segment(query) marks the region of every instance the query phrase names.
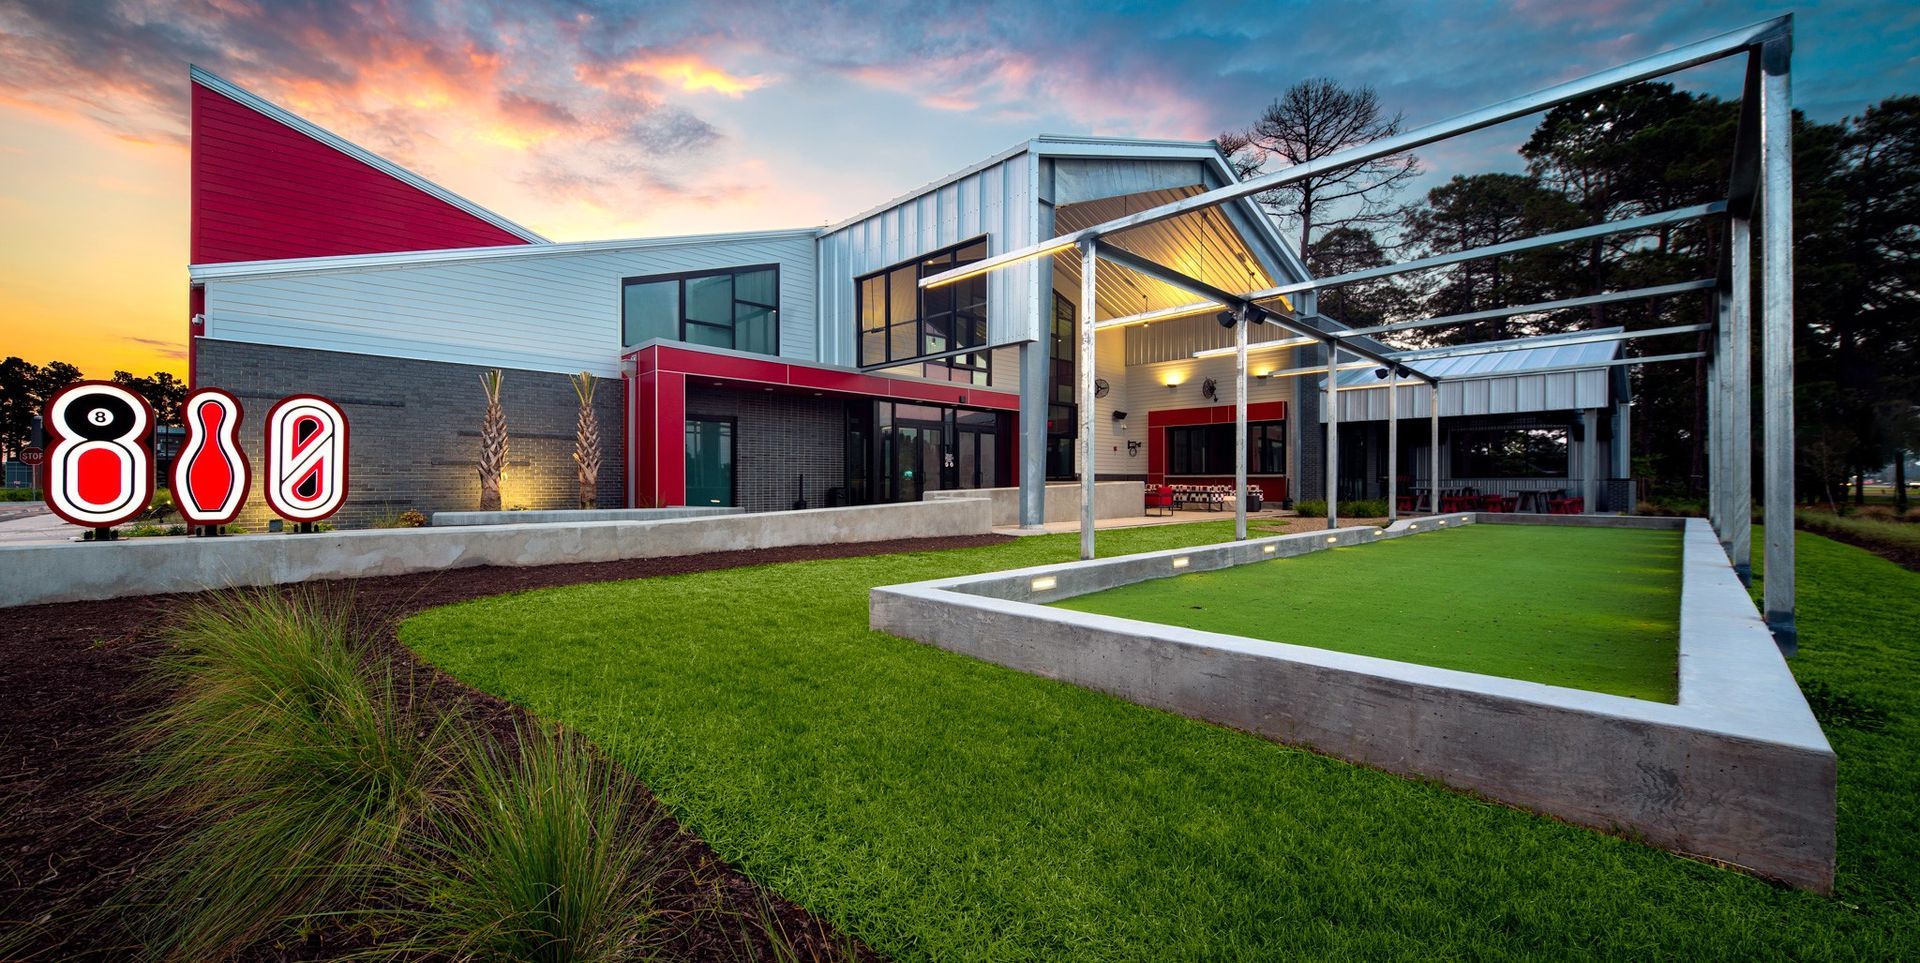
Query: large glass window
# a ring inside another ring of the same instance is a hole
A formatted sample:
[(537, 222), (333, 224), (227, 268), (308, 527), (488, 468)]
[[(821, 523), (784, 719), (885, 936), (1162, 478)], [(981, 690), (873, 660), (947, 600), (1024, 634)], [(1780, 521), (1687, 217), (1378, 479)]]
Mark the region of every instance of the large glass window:
[(778, 354), (778, 265), (761, 265), (690, 273), (626, 279), (623, 283), (622, 314), (623, 345), (636, 345), (656, 338), (765, 354)]
[[(918, 286), (922, 278), (981, 261), (988, 255), (985, 239), (974, 240), (855, 280), (859, 334), (859, 362), (862, 367), (904, 362), (950, 351), (987, 345), (987, 278), (983, 275), (924, 290)], [(990, 383), (989, 352), (981, 350), (925, 363), (927, 377), (980, 384)]]
[[(1168, 456), (1168, 473), (1175, 475), (1228, 475), (1234, 472), (1234, 426), (1230, 424), (1173, 427), (1167, 430)], [(1285, 474), (1285, 421), (1248, 423), (1248, 474)]]
[(1451, 449), (1451, 478), (1474, 478), (1568, 477), (1569, 430), (1565, 427), (1458, 428), (1447, 433)]
[(1077, 406), (1074, 402), (1077, 386), (1075, 362), (1078, 342), (1075, 304), (1058, 292), (1054, 292), (1052, 319), (1048, 340), (1049, 351), (1046, 474), (1048, 478), (1061, 479), (1075, 477), (1074, 442), (1078, 435)]

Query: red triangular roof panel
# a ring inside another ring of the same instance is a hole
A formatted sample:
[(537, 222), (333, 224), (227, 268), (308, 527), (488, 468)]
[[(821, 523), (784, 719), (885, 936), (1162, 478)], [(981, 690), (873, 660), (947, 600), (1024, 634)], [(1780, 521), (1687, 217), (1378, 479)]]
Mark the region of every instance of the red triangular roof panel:
[(275, 107), (197, 70), (191, 92), (191, 264), (523, 244), (543, 239), (414, 175), (312, 126)]

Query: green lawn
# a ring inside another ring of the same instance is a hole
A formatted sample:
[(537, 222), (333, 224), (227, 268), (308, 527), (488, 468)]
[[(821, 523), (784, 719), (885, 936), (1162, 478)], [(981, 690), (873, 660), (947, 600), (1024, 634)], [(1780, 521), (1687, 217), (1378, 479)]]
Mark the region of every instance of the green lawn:
[[(420, 614), (402, 627), (404, 641), (461, 678), (582, 730), (625, 762), (729, 861), (897, 958), (946, 960), (1380, 958), (1912, 958), (1920, 955), (1920, 600), (1920, 576), (1851, 548), (1804, 536), (1800, 672), (1824, 684), (1835, 702), (1880, 709), (1879, 724), (1828, 728), (1840, 755), (1839, 895), (1821, 898), (1443, 790), (867, 631), (868, 587), (1073, 558), (1075, 535), (962, 551), (814, 562), (548, 590), (472, 602)], [(1151, 550), (1226, 538), (1224, 522), (1101, 534), (1105, 552)]]
[(1665, 702), (1677, 701), (1680, 536), (1679, 532), (1485, 524), (1128, 585), (1055, 603), (1064, 608)]

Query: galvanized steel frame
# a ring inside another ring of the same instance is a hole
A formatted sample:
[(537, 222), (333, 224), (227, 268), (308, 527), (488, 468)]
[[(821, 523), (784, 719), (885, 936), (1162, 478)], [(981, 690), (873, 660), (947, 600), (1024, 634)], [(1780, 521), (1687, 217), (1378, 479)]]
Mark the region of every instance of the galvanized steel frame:
[[(1710, 515), (1731, 560), (1744, 572), (1751, 498), (1748, 462), (1750, 447), (1750, 223), (1758, 209), (1762, 254), (1761, 305), (1765, 502), (1767, 569), (1763, 612), (1784, 652), (1794, 649), (1792, 295), (1791, 14), (1686, 45), (1384, 139), (998, 254), (976, 264), (922, 279), (922, 286), (935, 286), (1075, 247), (1082, 256), (1081, 357), (1093, 358), (1095, 331), (1228, 307), (1233, 316), (1238, 389), (1237, 431), (1245, 433), (1246, 326), (1263, 319), (1326, 345), (1328, 527), (1337, 526), (1339, 358), (1342, 350), (1388, 367), (1393, 399), (1401, 370), (1428, 383), (1431, 401), (1433, 511), (1439, 509), (1439, 378), (1403, 367), (1403, 360), (1354, 340), (1363, 336), (1713, 288), (1714, 323), (1560, 341), (1621, 340), (1712, 329), (1709, 352), (1612, 361), (1634, 365), (1700, 356), (1709, 357)], [(1727, 200), (1239, 294), (1226, 292), (1102, 241), (1131, 229), (1259, 194), (1315, 175), (1384, 157), (1562, 105), (1580, 98), (1740, 54), (1748, 56), (1748, 74)], [(1358, 329), (1314, 330), (1257, 302), (1302, 294), (1301, 318), (1314, 317), (1314, 294), (1326, 288), (1719, 214), (1729, 214), (1728, 259), (1717, 283), (1689, 282)], [(1098, 321), (1095, 306), (1095, 259), (1106, 259), (1208, 298), (1206, 302)], [(1093, 364), (1086, 363), (1081, 374), (1082, 556), (1093, 558)], [(1237, 535), (1244, 537), (1244, 442), (1236, 459)], [(1591, 410), (1583, 416), (1591, 462), (1598, 417)], [(1480, 351), (1539, 346), (1538, 339), (1523, 339)]]

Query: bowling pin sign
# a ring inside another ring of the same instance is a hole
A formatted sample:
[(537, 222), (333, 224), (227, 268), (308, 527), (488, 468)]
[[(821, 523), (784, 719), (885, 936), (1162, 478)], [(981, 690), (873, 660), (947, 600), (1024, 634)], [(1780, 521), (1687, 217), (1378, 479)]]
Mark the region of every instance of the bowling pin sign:
[(245, 412), (234, 395), (217, 388), (200, 388), (188, 395), (181, 408), (186, 436), (172, 467), (172, 490), (176, 509), (190, 525), (201, 527), (223, 526), (232, 523), (246, 500), (251, 480), (250, 466), (238, 438)]
[(289, 521), (306, 525), (327, 518), (343, 507), (348, 487), (348, 421), (338, 406), (321, 396), (304, 394), (285, 397), (270, 409), (265, 426), (266, 456), (268, 465), (264, 496), (274, 511)]
[(155, 488), (151, 436), (155, 420), (151, 407), (141, 395), (119, 384), (101, 381), (81, 381), (60, 390), (48, 403), (43, 422), (51, 440), (44, 459), (48, 475), (45, 502), (55, 515), (72, 524), (105, 529), (133, 520), (147, 510)]

